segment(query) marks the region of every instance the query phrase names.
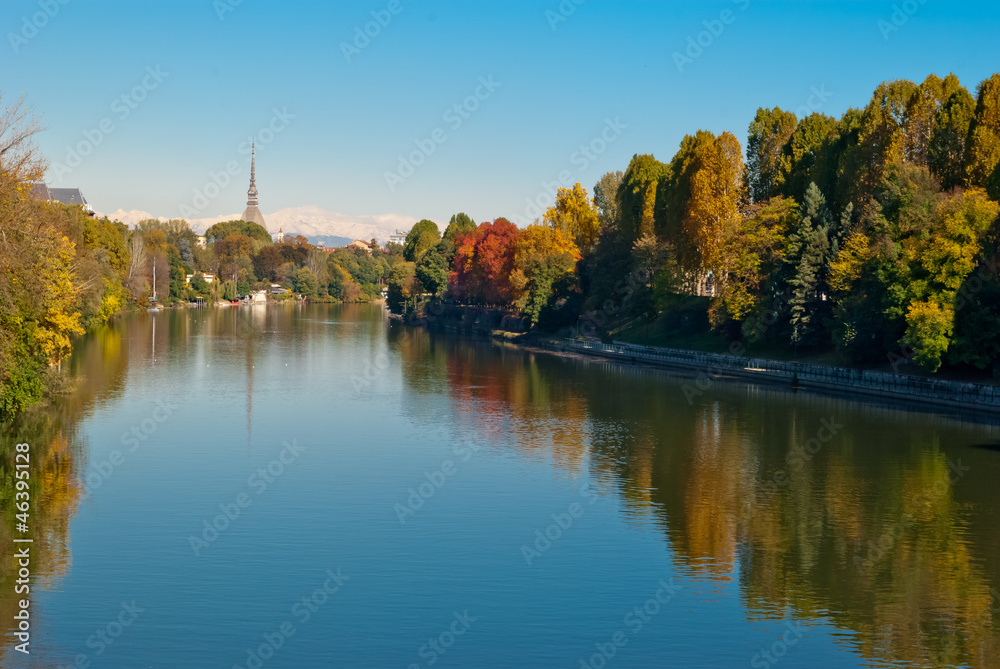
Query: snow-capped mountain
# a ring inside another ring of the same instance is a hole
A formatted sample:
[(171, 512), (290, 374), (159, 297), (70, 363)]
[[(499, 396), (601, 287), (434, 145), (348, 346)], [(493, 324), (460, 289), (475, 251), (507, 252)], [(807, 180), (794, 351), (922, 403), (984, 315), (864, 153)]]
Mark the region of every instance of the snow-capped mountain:
[[(264, 214), (268, 229), (274, 235), (281, 229), (286, 235), (303, 235), (315, 243), (322, 241), (331, 244), (342, 238), (368, 240), (374, 238), (384, 243), (397, 229), (408, 231), (417, 220), (413, 217), (394, 214), (353, 216), (328, 211), (316, 206), (303, 206), (284, 209)], [(166, 217), (157, 217), (148, 212), (137, 210), (125, 211), (120, 209), (106, 216), (110, 219), (120, 221), (131, 227), (144, 220), (155, 219), (166, 221)], [(201, 219), (189, 219), (189, 223), (196, 232), (202, 233), (217, 222), (239, 219), (240, 213)]]

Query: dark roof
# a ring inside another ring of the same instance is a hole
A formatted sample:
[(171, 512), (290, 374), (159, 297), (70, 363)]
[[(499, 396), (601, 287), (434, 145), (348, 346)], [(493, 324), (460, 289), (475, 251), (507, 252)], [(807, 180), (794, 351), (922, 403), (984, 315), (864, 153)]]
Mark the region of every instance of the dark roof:
[(49, 189), (45, 183), (31, 183), (31, 195), (36, 198), (47, 201), (51, 199)]
[(50, 199), (66, 205), (81, 205), (86, 207), (88, 203), (78, 188), (49, 188)]

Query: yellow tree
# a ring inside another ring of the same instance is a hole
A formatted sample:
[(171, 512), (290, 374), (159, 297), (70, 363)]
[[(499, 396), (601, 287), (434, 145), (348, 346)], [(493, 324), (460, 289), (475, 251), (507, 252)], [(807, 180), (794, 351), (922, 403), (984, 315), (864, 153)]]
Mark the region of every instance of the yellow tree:
[(719, 326), (727, 318), (737, 321), (743, 321), (757, 305), (762, 295), (769, 295), (763, 288), (774, 274), (784, 258), (789, 232), (799, 216), (799, 207), (794, 200), (778, 196), (764, 205), (755, 205), (752, 212), (745, 218), (732, 219), (723, 232), (723, 237), (715, 268), (717, 289), (709, 314), (712, 325)]
[(71, 349), (71, 335), (85, 333), (81, 321), (81, 314), (74, 308), (79, 289), (74, 280), (75, 245), (64, 236), (52, 239), (49, 251), (41, 255), (37, 270), (43, 291), (39, 301), (39, 316), (35, 336), (36, 344), (52, 365), (58, 365)]
[(1000, 162), (1000, 74), (994, 74), (979, 85), (976, 111), (971, 123), (965, 157), (967, 182), (971, 186), (984, 186)]
[(907, 330), (903, 340), (914, 347), (917, 362), (933, 371), (938, 369), (950, 344), (954, 327), (956, 298), (963, 284), (975, 269), (983, 236), (1000, 214), (1000, 205), (990, 200), (983, 189), (974, 188), (945, 199), (936, 208), (931, 229), (928, 235), (913, 238), (904, 242), (903, 251), (910, 268), (910, 289), (912, 300), (906, 315)]
[(744, 167), (740, 143), (732, 133), (724, 132), (713, 141), (701, 144), (697, 162), (697, 168), (691, 179), (690, 195), (686, 204), (682, 227), (684, 242), (681, 263), (687, 271), (702, 271), (714, 269), (721, 263), (719, 255), (726, 228), (739, 225), (741, 203), (745, 200)]
[(516, 294), (515, 305), (536, 323), (542, 311), (552, 297), (555, 283), (573, 272), (580, 257), (579, 249), (573, 239), (560, 228), (541, 225), (532, 225), (522, 231), (514, 243), (514, 270), (511, 277), (511, 282)]
[(579, 249), (590, 250), (596, 242), (600, 226), (600, 221), (597, 209), (586, 190), (579, 182), (572, 189), (562, 188), (558, 190), (555, 205), (547, 210), (544, 218), (545, 222), (553, 228), (561, 230), (566, 236), (574, 240)]

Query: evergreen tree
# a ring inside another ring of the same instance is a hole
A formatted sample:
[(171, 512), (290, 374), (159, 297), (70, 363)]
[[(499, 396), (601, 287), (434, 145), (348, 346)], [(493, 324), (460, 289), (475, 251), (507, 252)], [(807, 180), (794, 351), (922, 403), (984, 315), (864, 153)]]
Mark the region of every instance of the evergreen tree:
[(811, 183), (803, 201), (802, 214), (795, 229), (790, 236), (786, 261), (795, 270), (788, 282), (793, 291), (789, 303), (790, 310), (791, 340), (794, 345), (815, 343), (824, 325), (825, 305), (827, 301), (829, 264), (832, 258), (830, 239), (833, 217), (826, 204), (826, 200), (815, 183)]

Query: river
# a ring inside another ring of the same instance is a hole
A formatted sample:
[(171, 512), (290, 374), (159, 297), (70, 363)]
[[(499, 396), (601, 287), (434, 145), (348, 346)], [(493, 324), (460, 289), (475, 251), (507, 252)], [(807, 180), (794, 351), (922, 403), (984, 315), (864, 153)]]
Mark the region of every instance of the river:
[[(0, 656), (2, 667), (159, 668), (370, 667), (767, 667), (1000, 666), (1000, 455), (1000, 430), (987, 422), (684, 374), (530, 352), (495, 342), (432, 334), (391, 323), (376, 305), (287, 306), (143, 312), (81, 338), (68, 364), (72, 385), (60, 401), (3, 431), (4, 449), (25, 441), (32, 447), (31, 654), (17, 652), (11, 630)], [(12, 464), (2, 466), (5, 505), (0, 610), (10, 630), (16, 611)]]

